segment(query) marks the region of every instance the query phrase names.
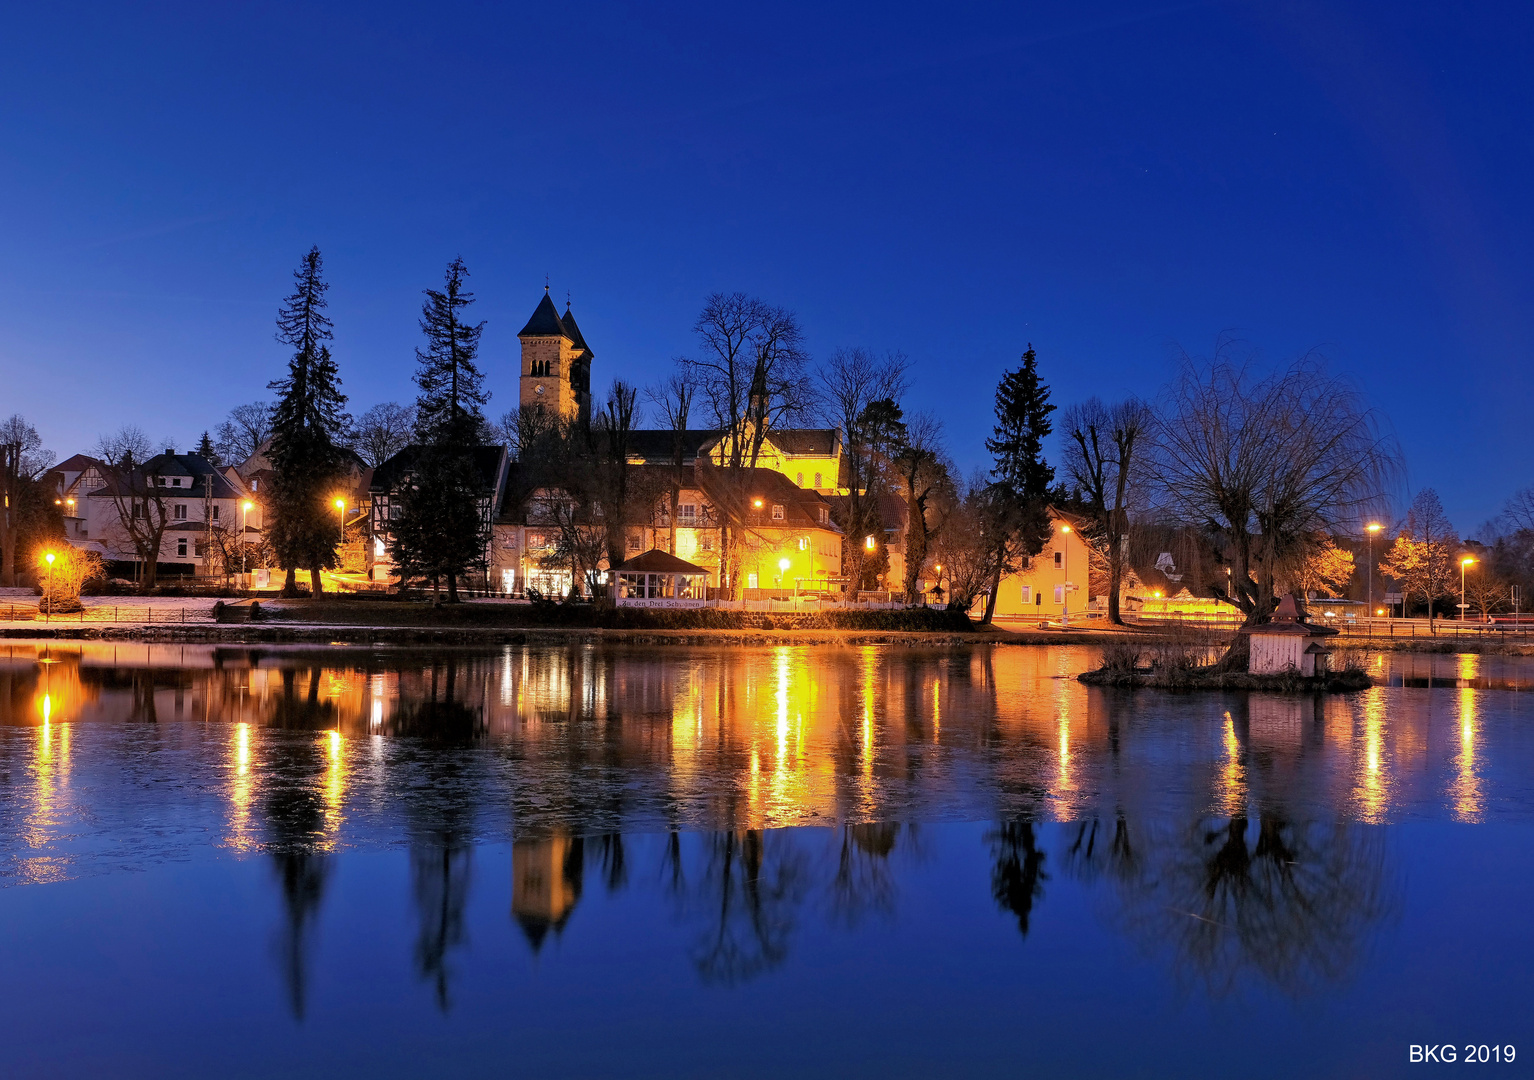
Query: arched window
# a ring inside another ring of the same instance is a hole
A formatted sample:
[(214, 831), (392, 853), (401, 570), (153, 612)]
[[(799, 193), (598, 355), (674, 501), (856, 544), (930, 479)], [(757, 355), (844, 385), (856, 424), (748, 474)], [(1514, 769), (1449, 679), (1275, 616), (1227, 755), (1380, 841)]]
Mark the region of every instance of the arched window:
[(804, 473), (799, 471), (796, 475), (796, 485), (802, 488), (804, 483)]
[(822, 475), (819, 471), (814, 474), (815, 486), (816, 489), (823, 487), (822, 480)]

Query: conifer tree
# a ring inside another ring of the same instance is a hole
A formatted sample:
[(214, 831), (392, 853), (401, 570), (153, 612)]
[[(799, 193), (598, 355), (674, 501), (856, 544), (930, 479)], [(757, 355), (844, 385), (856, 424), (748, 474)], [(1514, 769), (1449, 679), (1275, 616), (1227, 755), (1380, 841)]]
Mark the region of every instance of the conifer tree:
[(391, 554), (401, 573), (401, 585), (412, 576), (427, 576), (435, 583), (446, 578), (449, 602), (458, 601), (458, 578), (471, 570), (484, 568), (488, 525), (482, 514), (483, 480), (477, 469), (474, 452), (485, 428), (483, 376), (475, 361), (484, 323), (470, 324), (461, 319), (464, 311), (475, 299), (464, 287), (468, 272), (461, 258), (455, 258), (446, 270), (443, 290), (427, 290), (420, 325), (427, 345), (416, 350), (418, 395), (415, 432), (418, 446), (411, 473), (399, 491), (400, 515), (391, 527)]
[(343, 458), (338, 446), (348, 423), (338, 370), (326, 342), (333, 338), (331, 321), (325, 316), (327, 284), (321, 276), (322, 258), (316, 246), (307, 253), (295, 273), (295, 290), (279, 308), (277, 341), (294, 348), (286, 377), (268, 384), (280, 396), (273, 410), (270, 458), (274, 474), (270, 503), (269, 537), (279, 562), (287, 571), (285, 593), (296, 593), (296, 568), (309, 568), (314, 596), (322, 594), (321, 570), (338, 565), (336, 549), (341, 539), (341, 526), (330, 499), (341, 474)]
[(995, 404), (997, 420), (992, 438), (986, 444), (994, 459), (989, 505), (993, 519), (989, 531), (993, 537), (991, 590), (986, 605), (985, 622), (992, 621), (1001, 576), (1016, 569), (1021, 560), (1039, 554), (1051, 530), (1047, 509), (1055, 470), (1044, 460), (1043, 441), (1052, 432), (1050, 390), (1038, 377), (1036, 352), (1030, 344), (1023, 356), (1021, 368), (1006, 373), (998, 385)]
[(221, 459), (213, 443), (209, 433), (206, 429), (202, 434), (194, 452), (213, 466), (218, 467), (221, 463)]

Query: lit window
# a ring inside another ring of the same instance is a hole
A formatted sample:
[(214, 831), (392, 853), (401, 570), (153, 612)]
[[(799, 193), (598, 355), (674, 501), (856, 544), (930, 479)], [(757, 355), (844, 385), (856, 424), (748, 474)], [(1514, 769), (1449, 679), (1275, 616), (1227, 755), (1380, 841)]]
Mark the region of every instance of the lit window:
[(876, 541), (874, 535), (870, 535), (865, 538), (865, 548), (868, 550), (874, 550), (876, 547)]
[(1054, 601), (1057, 605), (1063, 603), (1064, 587), (1062, 586), (1054, 586)]
[(1023, 585), (1021, 588), (1022, 595), (1021, 596), (1022, 603), (1027, 604), (1032, 602), (1032, 587), (1029, 585)]
[(678, 511), (679, 522), (687, 524), (691, 524), (696, 521), (698, 508), (696, 504), (687, 503), (679, 504)]
[(798, 547), (800, 551), (808, 550), (809, 544), (808, 538), (801, 537), (798, 542)]
[(772, 520), (779, 521), (784, 520), (785, 515), (783, 506), (779, 504), (773, 504), (771, 514)]
[(705, 551), (712, 551), (714, 543), (712, 535), (705, 534), (701, 539), (701, 549)]
[(258, 490), (259, 480), (252, 478), (249, 482), (251, 491), (254, 492)]

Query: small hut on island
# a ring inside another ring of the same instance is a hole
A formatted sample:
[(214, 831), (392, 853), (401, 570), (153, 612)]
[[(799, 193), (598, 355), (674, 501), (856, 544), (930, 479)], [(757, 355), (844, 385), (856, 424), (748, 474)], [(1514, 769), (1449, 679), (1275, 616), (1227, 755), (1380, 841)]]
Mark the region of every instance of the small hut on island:
[(653, 548), (620, 564), (614, 572), (617, 584), (615, 600), (618, 606), (664, 607), (702, 607), (706, 604), (707, 569)]
[(1311, 625), (1302, 604), (1291, 594), (1286, 594), (1279, 603), (1270, 622), (1244, 628), (1239, 632), (1249, 637), (1249, 652), (1248, 671), (1252, 674), (1279, 674), (1291, 672), (1307, 677), (1327, 674), (1330, 670), (1331, 649), (1325, 646), (1326, 639), (1339, 633), (1336, 629)]

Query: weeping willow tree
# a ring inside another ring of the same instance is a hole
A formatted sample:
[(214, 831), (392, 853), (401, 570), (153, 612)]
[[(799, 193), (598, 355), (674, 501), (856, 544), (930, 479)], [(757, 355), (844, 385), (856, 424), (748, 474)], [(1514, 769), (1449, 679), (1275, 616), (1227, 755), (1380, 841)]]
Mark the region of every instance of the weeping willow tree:
[[(1265, 374), (1233, 339), (1220, 339), (1212, 359), (1199, 362), (1185, 355), (1178, 374), (1164, 394), (1158, 412), (1154, 468), (1160, 496), (1176, 519), (1207, 532), (1230, 566), (1229, 589), (1216, 588), (1245, 614), (1247, 625), (1268, 621), (1276, 604), (1275, 584), (1285, 564), (1305, 557), (1318, 538), (1354, 531), (1358, 522), (1381, 508), (1400, 471), (1400, 452), (1382, 419), (1350, 384), (1329, 372), (1320, 357), (1310, 354)], [(1246, 639), (1239, 635), (1222, 665), (1244, 664)]]

